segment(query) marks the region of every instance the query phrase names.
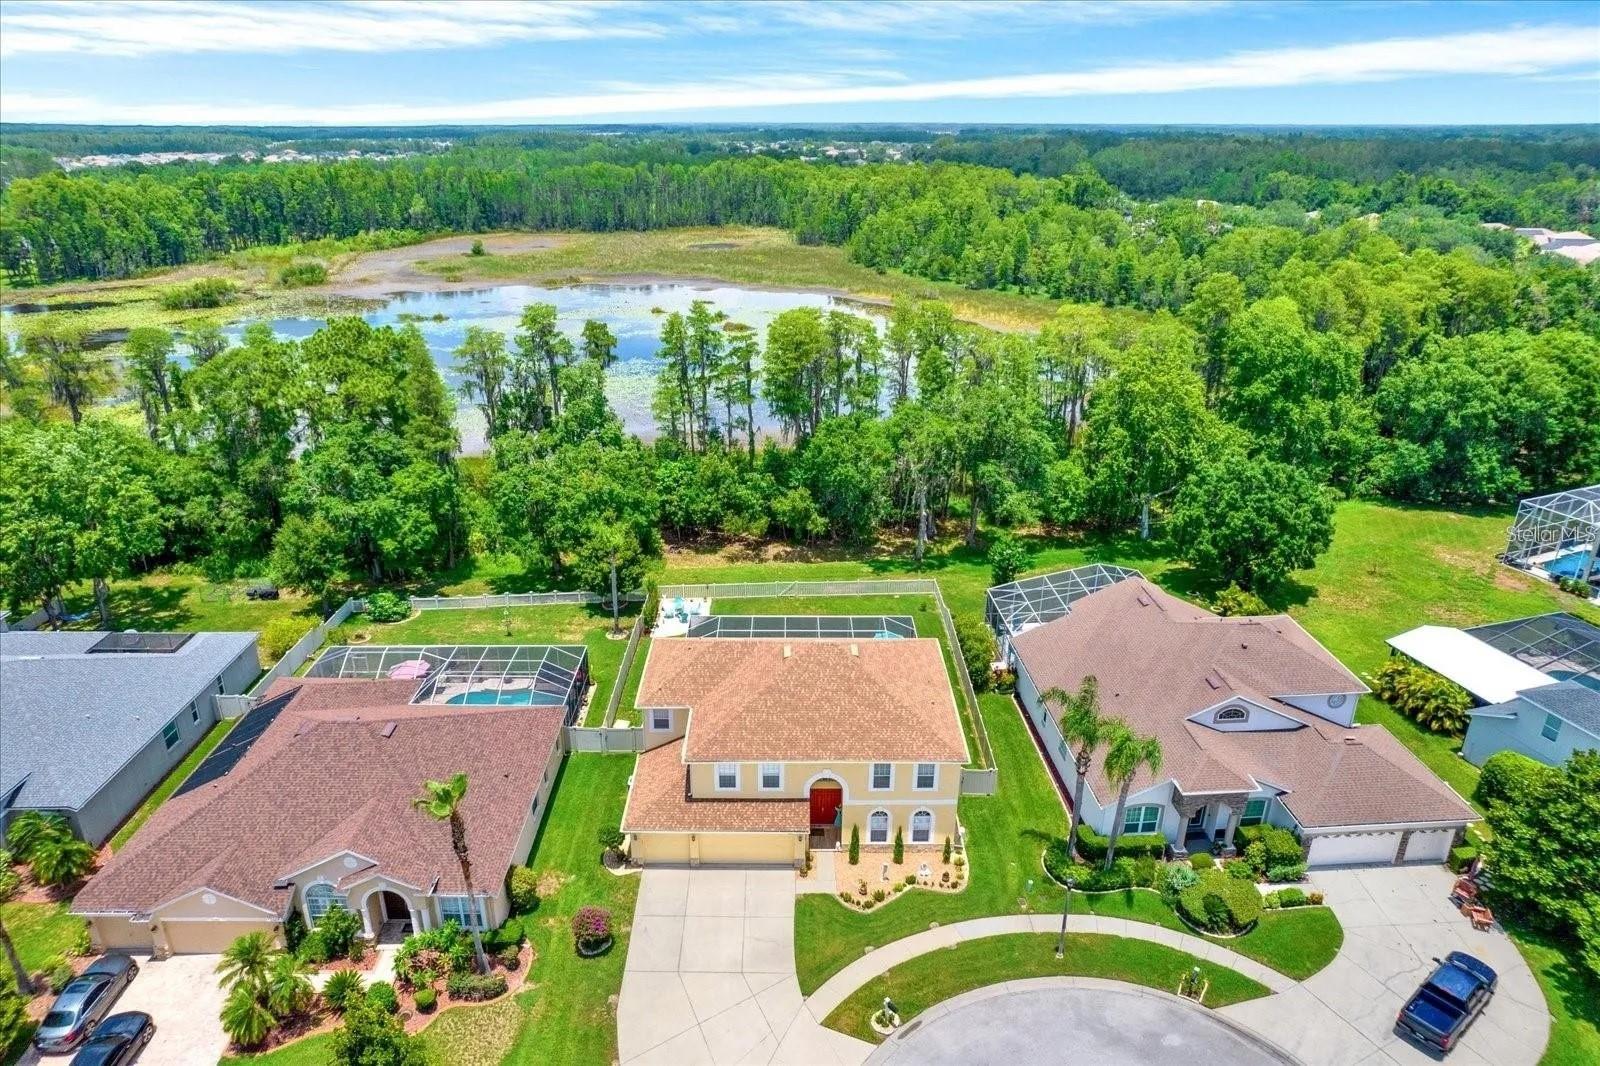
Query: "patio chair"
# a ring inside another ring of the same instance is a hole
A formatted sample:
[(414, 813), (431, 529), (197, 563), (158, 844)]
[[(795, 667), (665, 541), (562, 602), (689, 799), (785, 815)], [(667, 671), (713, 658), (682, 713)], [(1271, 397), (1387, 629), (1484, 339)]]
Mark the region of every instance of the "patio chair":
[(1474, 929), (1482, 931), (1487, 931), (1491, 929), (1495, 920), (1492, 911), (1487, 907), (1480, 904), (1473, 904), (1463, 907), (1463, 911), (1469, 919)]
[(1461, 877), (1456, 880), (1450, 892), (1450, 899), (1459, 906), (1477, 902), (1479, 898), (1479, 890), (1477, 884), (1470, 877)]

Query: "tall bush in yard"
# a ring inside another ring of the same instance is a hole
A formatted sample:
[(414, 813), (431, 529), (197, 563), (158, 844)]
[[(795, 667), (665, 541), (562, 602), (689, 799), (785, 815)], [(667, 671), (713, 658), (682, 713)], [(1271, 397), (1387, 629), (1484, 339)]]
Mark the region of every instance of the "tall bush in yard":
[(848, 853), (848, 860), (851, 865), (855, 865), (859, 864), (860, 856), (860, 834), (858, 825), (852, 825), (851, 829)]
[(893, 843), (892, 859), (895, 864), (903, 863), (904, 859), (904, 848), (903, 833), (901, 829), (897, 827)]
[(986, 689), (990, 681), (990, 667), (997, 655), (997, 648), (993, 631), (979, 619), (963, 615), (956, 618), (956, 630), (965, 669), (975, 689), (982, 691)]
[(1487, 892), (1496, 906), (1519, 916), (1536, 927), (1577, 942), (1582, 963), (1592, 977), (1600, 980), (1600, 752), (1588, 751), (1575, 754), (1563, 768), (1544, 767), (1516, 753), (1501, 752), (1487, 761), (1477, 798), (1487, 804), (1487, 821), (1494, 834), (1482, 847), (1491, 877)]
[(1471, 697), (1462, 687), (1429, 669), (1401, 656), (1391, 656), (1377, 672), (1377, 694), (1401, 713), (1433, 732), (1458, 736), (1466, 730), (1472, 701)]

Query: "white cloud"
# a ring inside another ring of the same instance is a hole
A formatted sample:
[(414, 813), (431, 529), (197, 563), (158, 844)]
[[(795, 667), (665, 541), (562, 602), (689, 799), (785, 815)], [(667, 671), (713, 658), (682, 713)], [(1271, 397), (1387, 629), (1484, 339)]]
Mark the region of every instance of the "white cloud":
[(806, 28), (860, 34), (887, 34), (936, 37), (957, 36), (978, 26), (989, 30), (1036, 27), (1047, 24), (1129, 24), (1160, 18), (1203, 13), (1231, 5), (1231, 0), (824, 0), (768, 0), (751, 8), (766, 19), (776, 19)]
[(1090, 70), (911, 83), (863, 83), (838, 76), (772, 79), (756, 76), (655, 86), (619, 85), (605, 91), (472, 102), (333, 104), (313, 106), (192, 101), (163, 104), (127, 104), (20, 93), (0, 97), (0, 108), (10, 120), (195, 124), (235, 123), (332, 125), (556, 122), (631, 116), (691, 116), (722, 111), (818, 105), (1171, 93), (1397, 80), (1417, 76), (1540, 76), (1600, 62), (1600, 35), (1582, 26), (1551, 25), (1421, 38), (1394, 38), (1324, 47), (1237, 52), (1217, 59), (1113, 66)]
[(139, 56), (162, 53), (281, 53), (308, 50), (379, 52), (495, 45), (509, 41), (560, 41), (604, 37), (648, 37), (662, 34), (661, 27), (639, 16), (639, 5), (620, 1), (528, 0), (364, 0), (250, 4), (220, 0), (13, 0), (0, 9), (0, 55), (53, 54)]

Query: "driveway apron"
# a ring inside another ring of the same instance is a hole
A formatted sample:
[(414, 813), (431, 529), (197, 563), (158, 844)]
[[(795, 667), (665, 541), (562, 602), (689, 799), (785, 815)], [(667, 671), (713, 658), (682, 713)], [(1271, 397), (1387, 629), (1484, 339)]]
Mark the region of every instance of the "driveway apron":
[(649, 868), (643, 872), (618, 1007), (618, 1050), (621, 1063), (684, 1065), (798, 1063), (840, 1066), (862, 1062), (872, 1047), (818, 1026), (803, 1009), (794, 961), (795, 873), (787, 868)]

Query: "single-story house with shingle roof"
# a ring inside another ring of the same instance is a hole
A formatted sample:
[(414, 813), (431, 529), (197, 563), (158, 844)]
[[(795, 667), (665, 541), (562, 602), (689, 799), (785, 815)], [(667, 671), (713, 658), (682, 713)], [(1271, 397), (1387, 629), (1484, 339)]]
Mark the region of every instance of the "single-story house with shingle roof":
[(52, 632), (12, 631), (0, 633), (0, 829), (17, 812), (35, 810), (65, 815), (76, 833), (96, 846), (105, 841), (218, 721), (215, 696), (245, 692), (260, 673), (255, 632), (158, 633)]
[[(1130, 577), (1075, 599), (1068, 613), (1010, 636), (1019, 698), (1061, 780), (1071, 789), (1076, 777), (1073, 752), (1059, 731), (1060, 710), (1040, 698), (1054, 687), (1074, 693), (1086, 675), (1097, 678), (1102, 710), (1161, 742), (1164, 763), (1158, 774), (1142, 768), (1133, 781), (1121, 828), (1126, 833), (1161, 833), (1175, 852), (1232, 846), (1239, 826), (1270, 823), (1298, 832), (1311, 866), (1443, 860), (1462, 829), (1477, 818), (1474, 810), (1381, 727), (1354, 725), (1356, 703), (1368, 688), (1289, 616), (1218, 617), (1137, 577)], [(1118, 795), (1097, 757), (1088, 778), (1082, 818), (1098, 833), (1110, 835)]]
[[(279, 678), (238, 728), (254, 738), (244, 752), (220, 749), (78, 893), (71, 911), (88, 919), (95, 946), (165, 954), (222, 952), (239, 935), (262, 930), (278, 938), (291, 911), (311, 927), (334, 906), (360, 915), (365, 935), (383, 943), (451, 920), (488, 929), (505, 922), (510, 910), (505, 883), (509, 868), (527, 858), (565, 752), (565, 705), (452, 703), (428, 698), (423, 679)], [(473, 896), (468, 896), (447, 825), (412, 807), (426, 780), (446, 780), (459, 771), (468, 774), (468, 790), (460, 809), (473, 862)]]
[(863, 848), (887, 850), (898, 831), (909, 848), (927, 848), (958, 837), (957, 801), (968, 750), (940, 644), (936, 639), (686, 638), (656, 639), (650, 649), (636, 702), (642, 713), (646, 749), (639, 757), (622, 821), (634, 860), (645, 863), (802, 865), (806, 849), (836, 849), (858, 829)]

